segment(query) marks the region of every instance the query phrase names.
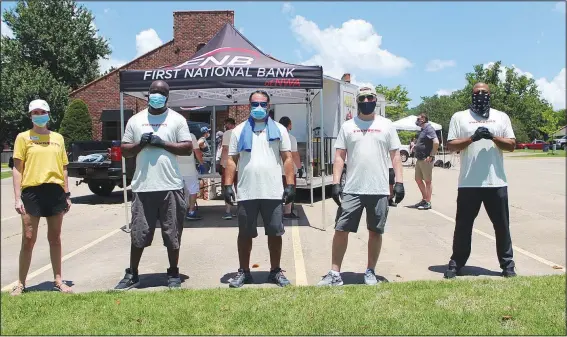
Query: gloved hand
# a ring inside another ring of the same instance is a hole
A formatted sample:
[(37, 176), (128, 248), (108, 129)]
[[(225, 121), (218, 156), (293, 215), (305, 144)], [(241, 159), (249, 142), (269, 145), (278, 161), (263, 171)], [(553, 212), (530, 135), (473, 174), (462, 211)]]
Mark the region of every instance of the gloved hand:
[(494, 139), (493, 138), (493, 136), (491, 132), (485, 127), (480, 127), (483, 129), (481, 133), (482, 138), (490, 140)]
[(152, 137), (153, 132), (148, 132), (150, 133), (146, 133), (142, 134), (140, 142), (140, 145), (143, 147), (148, 144), (149, 144)]
[(289, 184), (285, 187), (283, 195), (283, 201), (286, 205), (294, 201), (296, 193), (295, 189), (295, 185), (289, 185)]
[(224, 198), (225, 202), (233, 206), (236, 199), (235, 195), (232, 185), (225, 185), (224, 188)]
[(342, 191), (340, 184), (333, 184), (332, 187), (332, 197), (336, 204), (340, 207), (342, 202), (341, 200), (341, 196), (340, 195)]
[(471, 140), (474, 142), (479, 141), (477, 140), (483, 139), (485, 134), (487, 133), (491, 134), (490, 133), (486, 127), (479, 127), (471, 137)]
[(404, 199), (405, 195), (405, 190), (403, 184), (403, 183), (396, 182), (394, 186), (393, 191), (395, 199), (395, 203), (399, 203)]
[(162, 149), (165, 145), (165, 141), (160, 138), (159, 136), (155, 135), (152, 134), (151, 136), (150, 145), (158, 147), (162, 147)]
[(206, 173), (207, 169), (206, 164), (202, 163), (204, 164), (199, 164), (198, 169), (199, 173), (202, 174)]

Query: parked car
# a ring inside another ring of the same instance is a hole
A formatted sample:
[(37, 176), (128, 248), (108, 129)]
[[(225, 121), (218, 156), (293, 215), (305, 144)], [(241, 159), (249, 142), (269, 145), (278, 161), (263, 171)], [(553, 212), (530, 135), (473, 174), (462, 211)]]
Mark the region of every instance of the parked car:
[(530, 143), (517, 143), (516, 148), (519, 149), (525, 149), (538, 150), (542, 150), (546, 142), (542, 140), (535, 140)]
[(555, 140), (555, 144), (556, 143), (558, 149), (561, 149), (566, 150), (567, 144), (566, 146), (567, 140), (566, 135), (562, 135), (564, 136), (557, 137)]

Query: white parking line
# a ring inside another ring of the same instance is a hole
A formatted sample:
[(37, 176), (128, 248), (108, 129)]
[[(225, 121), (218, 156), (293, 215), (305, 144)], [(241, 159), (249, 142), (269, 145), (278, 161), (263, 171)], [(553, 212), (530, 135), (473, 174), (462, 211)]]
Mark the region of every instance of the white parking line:
[[(121, 232), (121, 228), (118, 228), (91, 242), (62, 257), (62, 262), (63, 262), (80, 253), (83, 252), (99, 243), (107, 239), (117, 233)], [(29, 274), (27, 278), (28, 281), (33, 278), (48, 270), (52, 268), (51, 264), (49, 264)], [(2, 288), (1, 291), (9, 291), (12, 287), (16, 286), (18, 281), (14, 281), (14, 282)]]
[(292, 227), (292, 238), (294, 257), (296, 278), (295, 283), (299, 286), (305, 286), (309, 284), (307, 280), (305, 263), (302, 251), (301, 241), (299, 232), (299, 228), (296, 222)]
[[(555, 270), (559, 270), (564, 272), (566, 271), (565, 267), (553, 262), (552, 262), (523, 249), (513, 245), (513, 250), (518, 252), (539, 262), (554, 268)], [(491, 240), (496, 241), (495, 237), (480, 230), (473, 228), (474, 232)], [(455, 219), (452, 218), (437, 211), (430, 209), (429, 211), (445, 219), (454, 223)]]

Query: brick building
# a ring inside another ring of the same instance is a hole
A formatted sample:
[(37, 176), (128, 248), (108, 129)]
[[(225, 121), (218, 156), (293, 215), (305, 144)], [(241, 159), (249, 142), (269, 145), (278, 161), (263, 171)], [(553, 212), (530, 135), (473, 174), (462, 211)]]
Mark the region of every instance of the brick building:
[[(173, 40), (165, 43), (161, 46), (139, 57), (117, 69), (72, 92), (70, 97), (81, 99), (87, 104), (93, 123), (93, 139), (98, 140), (107, 140), (120, 139), (120, 115), (119, 70), (138, 69), (150, 69), (170, 65), (179, 64), (187, 60), (210, 40), (226, 23), (234, 24), (234, 11), (177, 11), (173, 13)], [(244, 107), (228, 106), (215, 107), (217, 112), (216, 127), (217, 131), (222, 127), (224, 119), (230, 116), (238, 122), (243, 121), (248, 115)], [(144, 109), (147, 105), (147, 101), (124, 95), (124, 107), (126, 121), (132, 114)], [(190, 120), (209, 123), (212, 109), (209, 108), (190, 112), (177, 110)]]

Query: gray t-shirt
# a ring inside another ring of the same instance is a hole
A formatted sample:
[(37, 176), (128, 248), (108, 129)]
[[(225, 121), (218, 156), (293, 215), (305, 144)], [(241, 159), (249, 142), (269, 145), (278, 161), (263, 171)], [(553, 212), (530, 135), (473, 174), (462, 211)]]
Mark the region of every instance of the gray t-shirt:
[[(176, 155), (164, 149), (150, 145), (146, 145), (138, 154), (136, 158), (136, 167), (131, 187), (133, 192), (145, 192), (178, 190), (184, 188), (184, 184)], [(126, 126), (122, 142), (127, 143), (138, 143), (141, 139), (142, 134), (152, 132), (166, 142), (170, 142), (174, 143), (192, 140), (186, 119), (180, 114), (170, 109), (159, 115), (150, 115), (146, 109), (139, 112), (130, 118)]]
[(426, 159), (431, 153), (433, 146), (433, 142), (437, 137), (435, 130), (429, 123), (426, 123), (424, 129), (423, 127), (417, 138), (415, 148), (415, 155), (416, 159), (421, 160)]

